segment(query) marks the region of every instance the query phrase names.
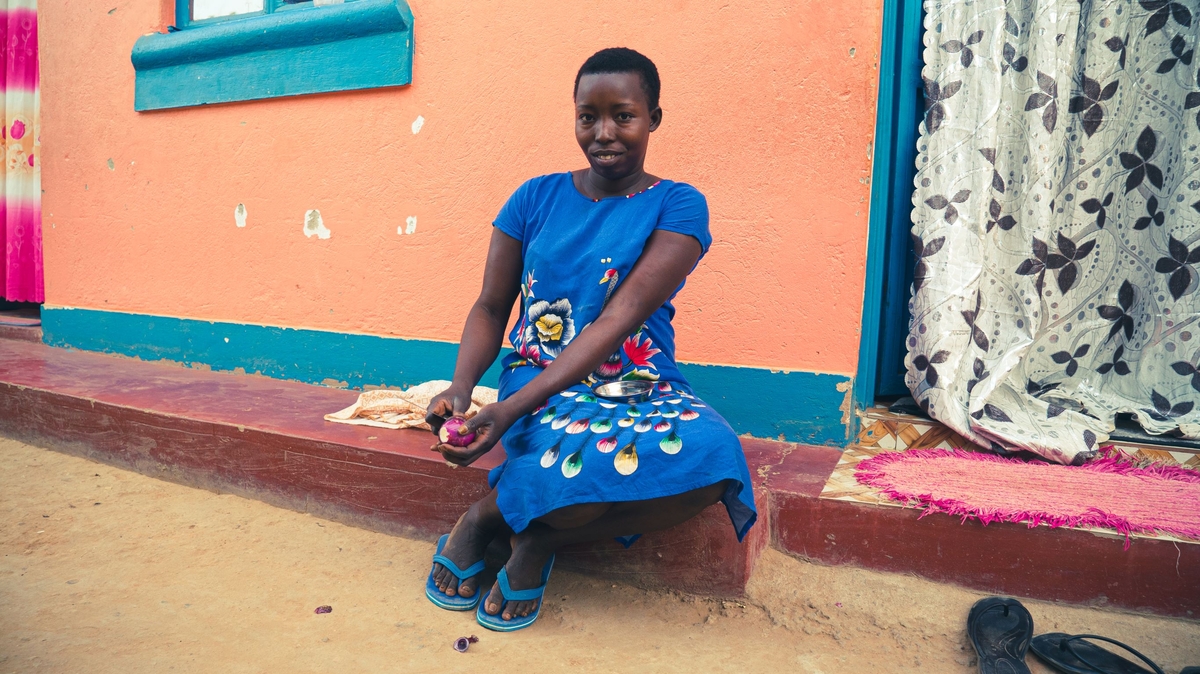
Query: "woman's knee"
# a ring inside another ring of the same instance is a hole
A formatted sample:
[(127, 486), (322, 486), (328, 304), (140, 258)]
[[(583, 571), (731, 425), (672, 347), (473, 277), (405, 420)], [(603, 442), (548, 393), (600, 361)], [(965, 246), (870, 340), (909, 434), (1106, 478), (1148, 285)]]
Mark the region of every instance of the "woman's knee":
[(612, 504), (606, 503), (588, 503), (569, 506), (555, 510), (536, 519), (552, 528), (560, 530), (581, 527), (601, 517), (611, 509)]
[(688, 492), (694, 503), (701, 508), (704, 508), (714, 504), (721, 500), (727, 489), (730, 480), (725, 480), (708, 486)]

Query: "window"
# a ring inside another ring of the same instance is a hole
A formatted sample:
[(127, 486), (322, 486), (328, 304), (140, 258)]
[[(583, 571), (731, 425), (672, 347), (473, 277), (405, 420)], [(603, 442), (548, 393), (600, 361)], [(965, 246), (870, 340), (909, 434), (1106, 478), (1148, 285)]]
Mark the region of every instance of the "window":
[(293, 9), (308, 8), (339, 4), (352, 0), (176, 0), (176, 18), (175, 27), (180, 28), (206, 24), (219, 21), (260, 16)]
[(413, 17), (406, 0), (175, 0), (176, 24), (170, 32), (142, 36), (135, 44), (131, 57), (136, 74), (134, 108), (139, 111), (185, 107), (315, 93), (407, 85), (412, 79)]

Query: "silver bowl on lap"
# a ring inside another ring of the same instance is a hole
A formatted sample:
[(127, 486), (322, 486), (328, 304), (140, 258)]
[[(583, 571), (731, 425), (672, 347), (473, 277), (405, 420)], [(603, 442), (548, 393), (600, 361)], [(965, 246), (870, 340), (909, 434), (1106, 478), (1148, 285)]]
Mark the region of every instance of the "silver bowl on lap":
[(628, 404), (633, 405), (646, 401), (650, 398), (655, 386), (653, 382), (642, 380), (635, 380), (631, 381), (619, 381), (600, 384), (593, 388), (595, 395), (609, 400), (622, 401)]

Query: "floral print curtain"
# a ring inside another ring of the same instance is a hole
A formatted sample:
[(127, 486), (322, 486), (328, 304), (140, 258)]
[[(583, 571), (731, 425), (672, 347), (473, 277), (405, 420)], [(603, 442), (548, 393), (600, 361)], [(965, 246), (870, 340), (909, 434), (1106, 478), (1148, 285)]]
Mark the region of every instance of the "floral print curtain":
[(1200, 438), (1200, 272), (1200, 81), (1195, 50), (1200, 23), (1195, 0), (926, 0), (923, 74), (926, 108), (920, 136), (913, 218), (915, 265), (906, 382), (920, 405), (932, 416), (967, 437), (999, 451), (1027, 450), (1063, 464), (1091, 458), (1114, 427), (1114, 415), (1130, 412), (1149, 433)]
[(4, 40), (2, 79), (0, 85), (3, 90), (3, 127), (0, 131), (4, 156), (3, 192), (0, 196), (0, 250), (0, 297), (12, 301), (40, 302), (44, 301), (41, 225), (40, 150), (40, 105), (36, 0), (0, 0), (0, 33)]

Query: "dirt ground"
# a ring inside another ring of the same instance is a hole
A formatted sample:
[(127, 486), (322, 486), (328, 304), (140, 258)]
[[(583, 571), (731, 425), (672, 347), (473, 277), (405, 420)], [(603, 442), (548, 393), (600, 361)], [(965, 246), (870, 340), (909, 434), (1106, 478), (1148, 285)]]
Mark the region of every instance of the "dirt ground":
[[(487, 632), (468, 614), (438, 610), (422, 594), (433, 544), (369, 532), (237, 497), (187, 488), (0, 437), (0, 672), (441, 672), (790, 672), (816, 674), (978, 671), (964, 628), (966, 612), (979, 594), (910, 577), (812, 565), (769, 549), (761, 560), (745, 600), (732, 602), (648, 591), (555, 571), (542, 615), (535, 627), (512, 635)], [(1028, 601), (1038, 631), (1096, 632), (1124, 639), (1175, 673), (1186, 664), (1200, 664), (1200, 624)], [(463, 655), (451, 649), (452, 640), (473, 633), (481, 638)], [(332, 614), (313, 614), (318, 605), (332, 605)]]

